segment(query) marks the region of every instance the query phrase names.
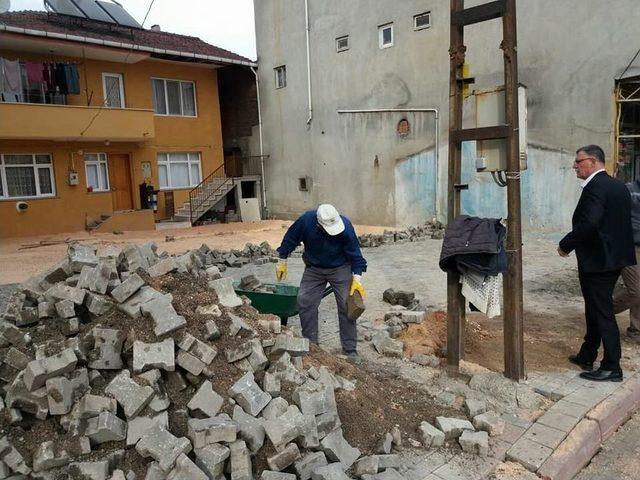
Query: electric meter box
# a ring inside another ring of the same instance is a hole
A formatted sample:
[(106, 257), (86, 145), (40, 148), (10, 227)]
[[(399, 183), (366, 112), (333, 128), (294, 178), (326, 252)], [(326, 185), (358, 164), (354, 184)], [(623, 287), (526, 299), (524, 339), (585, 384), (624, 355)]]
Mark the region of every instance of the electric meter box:
[(75, 171), (69, 171), (68, 178), (68, 184), (71, 185), (79, 185), (79, 176), (77, 172)]
[[(477, 128), (505, 125), (506, 121), (504, 87), (485, 91), (474, 91), (476, 110), (476, 124)], [(506, 139), (494, 139), (477, 141), (476, 168), (477, 172), (484, 172), (507, 171)], [(526, 87), (520, 86), (518, 90), (519, 136), (519, 148), (520, 170), (527, 170), (527, 116)]]

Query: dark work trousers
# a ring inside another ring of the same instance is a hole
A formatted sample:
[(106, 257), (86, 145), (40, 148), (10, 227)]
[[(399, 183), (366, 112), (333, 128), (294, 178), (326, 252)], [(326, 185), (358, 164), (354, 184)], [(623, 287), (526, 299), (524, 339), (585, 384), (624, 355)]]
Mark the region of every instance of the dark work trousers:
[(347, 264), (334, 268), (320, 268), (312, 266), (306, 266), (300, 285), (297, 301), (303, 336), (313, 342), (318, 344), (318, 310), (327, 282), (333, 289), (337, 305), (340, 336), (343, 351), (348, 354), (356, 352), (357, 337), (356, 322), (349, 320), (347, 316), (347, 301), (352, 280), (351, 264)]
[(598, 355), (598, 348), (602, 342), (604, 353), (600, 365), (601, 370), (620, 370), (621, 347), (619, 331), (614, 312), (612, 294), (621, 270), (606, 272), (586, 273), (579, 270), (579, 279), (585, 304), (586, 334), (578, 356), (583, 362), (594, 362)]

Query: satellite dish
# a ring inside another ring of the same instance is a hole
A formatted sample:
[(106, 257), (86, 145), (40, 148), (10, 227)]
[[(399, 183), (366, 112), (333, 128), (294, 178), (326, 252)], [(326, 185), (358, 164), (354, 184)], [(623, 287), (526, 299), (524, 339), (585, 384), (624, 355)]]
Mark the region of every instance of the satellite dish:
[(10, 0), (0, 0), (0, 13), (4, 13), (8, 11), (10, 8)]

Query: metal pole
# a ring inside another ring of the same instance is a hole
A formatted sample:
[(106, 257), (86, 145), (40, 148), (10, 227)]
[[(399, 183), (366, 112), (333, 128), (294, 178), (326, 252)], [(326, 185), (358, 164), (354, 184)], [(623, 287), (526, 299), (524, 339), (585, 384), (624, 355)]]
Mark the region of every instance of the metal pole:
[[(461, 162), (462, 158), (461, 143), (451, 133), (462, 128), (462, 113), (463, 109), (462, 86), (462, 68), (465, 60), (464, 25), (454, 25), (453, 20), (455, 13), (464, 10), (464, 0), (451, 0), (450, 55), (449, 133), (448, 186), (448, 223), (452, 222), (460, 213), (460, 190), (455, 188), (461, 181)], [(450, 369), (458, 372), (460, 360), (464, 357), (465, 304), (461, 292), (461, 287), (459, 281), (459, 273), (447, 273), (447, 362)]]
[(305, 0), (305, 33), (306, 43), (307, 77), (308, 101), (308, 113), (307, 126), (310, 126), (311, 122), (313, 118), (312, 97), (311, 71), (310, 52), (310, 30), (309, 11), (308, 0)]
[(250, 67), (255, 77), (257, 100), (258, 116), (259, 138), (260, 160), (262, 192), (263, 212), (263, 216), (266, 220), (268, 216), (268, 209), (266, 195), (266, 186), (264, 166), (263, 137), (262, 118), (261, 111), (260, 92), (259, 94), (260, 87), (258, 74), (254, 67)]
[(507, 228), (507, 243), (506, 248), (509, 268), (504, 278), (504, 352), (505, 376), (514, 380), (524, 379), (523, 308), (522, 273), (521, 197), (520, 178), (519, 143), (518, 85), (516, 0), (506, 0), (505, 11), (503, 18), (503, 39), (505, 86), (506, 121), (510, 131), (507, 141), (507, 205), (508, 209)]

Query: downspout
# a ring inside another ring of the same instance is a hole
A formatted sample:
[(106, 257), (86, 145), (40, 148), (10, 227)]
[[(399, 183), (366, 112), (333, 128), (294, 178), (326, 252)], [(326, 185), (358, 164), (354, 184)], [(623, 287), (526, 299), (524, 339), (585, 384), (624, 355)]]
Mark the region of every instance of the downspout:
[(255, 77), (257, 97), (258, 116), (259, 138), (260, 164), (262, 181), (261, 180), (262, 188), (262, 193), (263, 211), (265, 219), (268, 217), (268, 211), (266, 195), (266, 188), (264, 164), (263, 137), (261, 107), (259, 88), (259, 79), (257, 71), (254, 67), (250, 67)]
[(434, 150), (436, 191), (435, 205), (436, 217), (440, 218), (440, 212), (438, 198), (439, 176), (439, 148), (440, 138), (439, 115), (439, 110), (436, 108), (379, 108), (377, 109), (363, 109), (341, 110), (336, 111), (339, 114), (356, 114), (379, 113), (434, 113), (435, 133), (435, 146)]
[(308, 99), (308, 118), (306, 123), (309, 128), (313, 118), (312, 99), (311, 75), (310, 54), (310, 28), (309, 19), (308, 0), (305, 0), (305, 25), (306, 47), (307, 69), (307, 77)]

